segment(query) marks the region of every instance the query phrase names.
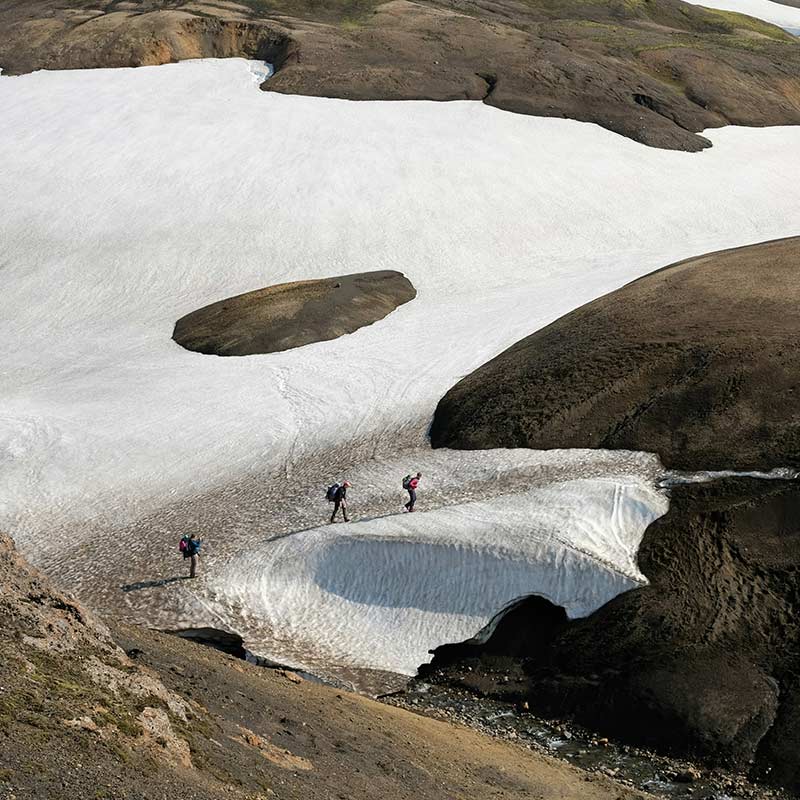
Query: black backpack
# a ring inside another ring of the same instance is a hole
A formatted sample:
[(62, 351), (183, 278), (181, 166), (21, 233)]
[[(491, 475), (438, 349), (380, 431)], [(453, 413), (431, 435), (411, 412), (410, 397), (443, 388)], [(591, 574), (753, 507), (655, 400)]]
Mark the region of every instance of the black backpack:
[(410, 474), (405, 476), (402, 480), (402, 487), (405, 491), (409, 489), (409, 485), (412, 478)]
[(327, 488), (325, 496), (326, 500), (330, 502), (335, 502), (337, 493), (340, 487), (339, 483), (335, 483)]

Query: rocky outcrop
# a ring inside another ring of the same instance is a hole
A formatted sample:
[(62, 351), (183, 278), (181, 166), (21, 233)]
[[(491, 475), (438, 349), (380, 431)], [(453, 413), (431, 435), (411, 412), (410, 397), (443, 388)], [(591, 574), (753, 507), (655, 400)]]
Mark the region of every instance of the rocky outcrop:
[(175, 325), (173, 339), (184, 348), (202, 353), (224, 356), (238, 356), (275, 352), (336, 338), (382, 319), (393, 310), (417, 296), (413, 286), (401, 273), (392, 271), (377, 271), (326, 279), (295, 282), (268, 287), (219, 301), (184, 316)]
[[(87, 762), (79, 790), (70, 796), (88, 796), (88, 787), (108, 786), (109, 775), (103, 775), (103, 764), (120, 762), (116, 774), (131, 777), (152, 763), (192, 768), (190, 746), (180, 731), (196, 718), (196, 709), (181, 695), (167, 688), (156, 673), (138, 665), (116, 644), (107, 628), (73, 600), (57, 591), (18, 555), (10, 539), (0, 534), (0, 728), (0, 765), (5, 786), (19, 797), (68, 796), (69, 773)], [(158, 782), (158, 773), (140, 781), (143, 787), (155, 793)], [(44, 767), (53, 751), (60, 752), (53, 769)]]
[[(762, 780), (800, 790), (800, 771), (795, 754), (800, 743), (798, 671), (800, 667), (800, 635), (796, 623), (800, 591), (800, 488), (792, 482), (739, 479), (675, 487), (669, 513), (648, 527), (639, 554), (639, 565), (651, 584), (619, 596), (587, 618), (559, 624), (558, 610), (541, 598), (531, 598), (502, 621), (485, 647), (441, 648), (428, 670), (436, 680), (456, 680), (471, 688), (515, 700), (526, 699), (535, 710), (556, 716), (568, 714), (606, 733), (675, 754), (746, 769)], [(515, 683), (491, 683), (482, 662), (495, 660), (504, 654), (521, 666), (524, 677)]]
[(697, 470), (767, 468), (800, 464), (800, 350), (796, 347), (800, 324), (800, 239), (795, 238), (702, 256), (660, 270), (580, 308), (521, 341), (456, 384), (438, 404), (431, 430), (432, 445), (456, 448), (526, 447), (539, 448), (589, 447), (657, 452), (667, 467)]
[(19, 74), (40, 69), (65, 69), (149, 66), (196, 58), (240, 57), (264, 60), (280, 67), (290, 55), (294, 45), (288, 30), (275, 21), (255, 20), (238, 15), (219, 17), (181, 9), (181, 3), (140, 3), (134, 9), (122, 4), (113, 4), (105, 11), (90, 5), (43, 3), (17, 3), (0, 10), (0, 67), (8, 74)]
[(800, 49), (792, 35), (752, 18), (667, 0), (651, 3), (620, 3), (597, 0), (570, 0), (566, 2), (499, 0), (493, 2), (378, 0), (343, 5), (296, 0), (282, 4), (218, 2), (209, 5), (182, 0), (136, 0), (132, 2), (80, 0), (19, 0), (0, 6), (0, 66), (12, 74), (41, 69), (159, 64), (186, 58), (240, 56), (273, 62), (277, 73), (263, 88), (272, 91), (354, 99), (474, 99), (511, 112), (587, 120), (651, 146), (694, 151), (709, 145), (698, 131), (727, 124), (752, 125), (797, 124), (800, 120)]

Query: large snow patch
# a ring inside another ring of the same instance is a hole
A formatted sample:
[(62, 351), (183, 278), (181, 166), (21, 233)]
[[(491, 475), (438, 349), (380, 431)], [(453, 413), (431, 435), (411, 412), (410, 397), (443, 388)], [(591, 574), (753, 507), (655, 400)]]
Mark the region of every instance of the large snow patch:
[[(310, 603), (302, 614), (324, 614), (316, 602), (364, 605), (364, 624), (376, 631), (387, 608), (364, 601), (375, 585), (346, 593), (334, 572), (382, 553), (441, 559), (470, 550), (458, 581), (467, 581), (482, 552), (493, 569), (502, 570), (504, 536), (518, 542), (524, 527), (504, 528), (505, 510), (472, 503), (457, 512), (434, 478), (424, 484), (429, 510), (410, 521), (368, 523), (351, 546), (336, 532), (336, 544), (311, 554), (308, 543), (325, 541), (321, 531), (275, 540), (275, 536), (324, 522), (321, 491), (345, 470), (360, 475), (355, 504), (383, 458), (400, 468), (399, 448), (426, 448), (425, 433), (437, 401), (454, 382), (520, 338), (572, 309), (656, 268), (704, 252), (798, 233), (800, 128), (728, 129), (707, 132), (715, 147), (695, 155), (647, 148), (591, 124), (508, 114), (479, 103), (352, 102), (261, 93), (253, 64), (230, 59), (135, 69), (53, 72), (0, 78), (0, 275), (0, 337), (5, 344), (0, 376), (0, 526), (14, 534), (23, 550), (94, 606), (165, 627), (221, 623), (257, 630), (272, 573), (289, 582), (288, 570), (273, 572), (278, 554), (300, 547), (292, 599)], [(417, 288), (417, 298), (375, 324), (343, 338), (273, 355), (221, 360), (187, 352), (169, 340), (175, 318), (217, 299), (275, 283), (379, 269), (401, 270)], [(509, 589), (462, 609), (442, 595), (407, 622), (426, 634), (403, 639), (389, 659), (405, 668), (434, 637), (429, 615), (447, 614), (446, 638), (467, 631), (531, 583), (519, 568), (538, 569), (517, 549), (508, 566)], [(175, 539), (191, 527), (204, 536), (205, 579), (120, 592), (122, 581), (148, 586), (176, 573)], [(567, 546), (551, 550), (561, 602), (583, 608), (569, 571), (583, 561)], [(396, 473), (393, 500), (378, 492), (358, 513), (400, 508)], [(521, 503), (535, 519), (549, 494), (521, 498), (517, 486), (508, 513)], [(403, 585), (404, 596), (433, 597), (435, 586), (422, 569), (419, 586)], [(474, 548), (457, 535), (474, 513)], [(407, 544), (386, 549), (382, 543), (397, 533)], [(599, 581), (592, 602), (599, 602), (611, 584)], [(295, 619), (288, 609), (274, 618), (287, 626)], [(363, 654), (352, 630), (342, 637)], [(531, 553), (545, 553), (534, 534)]]

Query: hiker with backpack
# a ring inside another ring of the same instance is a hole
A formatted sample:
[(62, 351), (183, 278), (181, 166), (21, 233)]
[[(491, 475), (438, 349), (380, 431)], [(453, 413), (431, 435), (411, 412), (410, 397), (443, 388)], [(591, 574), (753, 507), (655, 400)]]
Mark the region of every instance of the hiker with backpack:
[(340, 484), (335, 483), (328, 488), (326, 492), (326, 499), (330, 502), (334, 502), (334, 508), (330, 520), (333, 524), (337, 513), (341, 507), (344, 522), (348, 522), (349, 518), (347, 514), (347, 505), (346, 498), (347, 490), (351, 485), (349, 481), (345, 480)]
[(190, 559), (190, 578), (195, 578), (197, 574), (197, 569), (199, 561), (199, 552), (201, 545), (201, 540), (193, 533), (182, 537), (179, 544), (179, 549), (182, 554), (184, 559)]
[(404, 508), (409, 512), (413, 512), (416, 501), (416, 489), (423, 474), (419, 471), (416, 476), (408, 475), (403, 478), (402, 485), (409, 495), (409, 500), (404, 504)]

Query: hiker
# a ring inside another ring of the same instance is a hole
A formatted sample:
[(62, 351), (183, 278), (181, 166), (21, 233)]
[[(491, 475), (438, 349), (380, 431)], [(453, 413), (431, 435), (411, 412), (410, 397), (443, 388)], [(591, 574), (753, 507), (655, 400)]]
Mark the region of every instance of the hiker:
[(343, 517), (345, 522), (350, 521), (347, 512), (347, 505), (346, 498), (347, 490), (351, 485), (349, 481), (345, 480), (340, 484), (334, 484), (327, 489), (326, 497), (329, 501), (334, 503), (334, 508), (330, 519), (330, 523), (334, 523), (336, 515), (341, 507)]
[(179, 548), (183, 555), (184, 559), (190, 558), (190, 578), (195, 578), (197, 574), (197, 568), (199, 561), (199, 552), (201, 545), (201, 540), (193, 533), (188, 535), (184, 535), (180, 541)]
[(416, 490), (422, 475), (421, 471), (414, 476), (408, 475), (403, 479), (402, 484), (403, 488), (409, 493), (409, 500), (404, 504), (404, 508), (409, 512), (413, 512), (416, 501)]

